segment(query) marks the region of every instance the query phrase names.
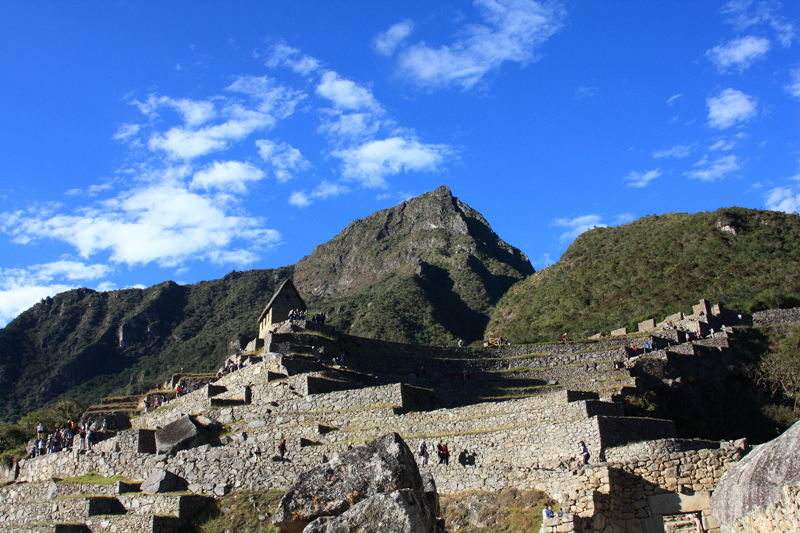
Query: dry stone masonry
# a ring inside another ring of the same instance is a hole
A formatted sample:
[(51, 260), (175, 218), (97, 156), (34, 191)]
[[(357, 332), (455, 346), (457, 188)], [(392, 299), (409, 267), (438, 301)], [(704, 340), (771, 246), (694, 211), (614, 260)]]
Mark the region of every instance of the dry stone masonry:
[[(334, 471), (366, 443), (393, 431), (414, 453), (423, 440), (431, 453), (428, 461), (415, 453), (407, 458), (442, 495), (470, 489), (494, 491), (507, 487), (543, 490), (559, 501), (564, 515), (544, 522), (544, 532), (661, 532), (672, 516), (698, 512), (710, 532), (721, 531), (708, 503), (724, 473), (749, 451), (746, 442), (713, 442), (678, 439), (671, 421), (624, 416), (620, 398), (638, 387), (629, 369), (641, 358), (702, 357), (706, 350), (728, 350), (729, 334), (720, 330), (712, 337), (692, 339), (684, 330), (662, 330), (665, 321), (636, 335), (547, 345), (491, 347), (477, 350), (407, 345), (305, 330), (302, 323), (272, 324), (259, 354), (243, 354), (250, 364), (131, 420), (131, 429), (121, 430), (89, 451), (61, 452), (19, 462), (2, 473), (11, 482), (0, 489), (0, 531), (45, 531), (67, 522), (82, 524), (76, 531), (173, 531), (209, 499), (243, 488), (287, 490), (309, 472)], [(796, 487), (724, 531), (749, 531), (769, 523), (778, 531), (797, 517)], [(399, 487), (387, 502), (363, 504), (372, 517), (418, 505), (425, 499), (418, 482)], [(119, 476), (139, 482), (84, 486), (52, 481), (93, 472), (109, 478)], [(700, 303), (690, 316), (731, 318), (729, 312)], [(451, 453), (449, 464), (440, 464), (434, 451), (438, 442), (446, 443)], [(585, 441), (591, 454), (590, 465), (579, 464), (578, 441)], [(312, 531), (340, 531), (346, 518), (339, 517)], [(285, 438), (287, 446), (285, 457), (278, 455), (276, 444)]]

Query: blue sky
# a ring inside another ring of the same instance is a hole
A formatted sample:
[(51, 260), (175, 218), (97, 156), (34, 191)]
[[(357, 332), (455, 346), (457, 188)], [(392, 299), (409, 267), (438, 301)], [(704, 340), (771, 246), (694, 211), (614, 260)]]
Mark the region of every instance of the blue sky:
[(0, 4), (0, 147), (0, 327), (44, 296), (81, 286), (104, 290), (150, 285), (171, 279), (183, 284), (220, 277), (230, 271), (291, 265), (340, 232), (350, 222), (445, 184), (462, 200), (483, 214), (503, 240), (524, 250), (536, 269), (556, 261), (578, 234), (593, 226), (620, 224), (653, 213), (705, 211), (732, 205), (797, 212), (800, 194), (800, 3), (759, 1), (545, 2), (512, 0), (365, 2), (288, 2), (9, 2)]

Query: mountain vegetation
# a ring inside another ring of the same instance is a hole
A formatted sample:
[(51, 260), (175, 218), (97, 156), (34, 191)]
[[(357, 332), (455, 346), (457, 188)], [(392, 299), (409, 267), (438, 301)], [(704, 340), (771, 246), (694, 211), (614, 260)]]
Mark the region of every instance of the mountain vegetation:
[(492, 307), (513, 284), (534, 272), (525, 255), (499, 239), (482, 216), (452, 196), (447, 186), (350, 224), (341, 234), (294, 265), (276, 269), (232, 272), (221, 279), (182, 286), (170, 281), (149, 288), (101, 292), (85, 289), (72, 290), (38, 302), (0, 331), (0, 420), (12, 421), (65, 395), (89, 404), (104, 396), (125, 396), (147, 391), (181, 369), (195, 373), (214, 371), (229, 353), (257, 336), (256, 318), (281, 282), (291, 276), (313, 312), (326, 312), (329, 322), (345, 333), (405, 342), (436, 344), (480, 340)]
[(772, 308), (800, 306), (800, 215), (738, 208), (726, 208), (715, 211), (692, 214), (673, 213), (659, 216), (649, 216), (616, 228), (595, 228), (580, 235), (556, 264), (529, 277), (509, 290), (494, 309), (486, 333), (508, 337), (520, 344), (558, 340), (566, 330), (572, 338), (583, 338), (624, 326), (636, 332), (638, 322), (651, 318), (659, 321), (671, 314), (688, 309), (701, 298), (724, 304), (727, 308), (750, 312)]

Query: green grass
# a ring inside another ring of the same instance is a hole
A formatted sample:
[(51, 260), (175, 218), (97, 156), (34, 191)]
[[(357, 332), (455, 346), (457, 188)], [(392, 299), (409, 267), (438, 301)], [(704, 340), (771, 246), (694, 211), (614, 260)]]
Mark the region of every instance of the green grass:
[(278, 529), (271, 524), (271, 518), (284, 491), (266, 489), (264, 490), (237, 490), (217, 500), (212, 501), (195, 516), (183, 531), (185, 533), (218, 533), (226, 531), (244, 533), (249, 532), (272, 533), (278, 533)]
[(535, 490), (525, 491), (509, 488), (500, 492), (468, 491), (442, 496), (440, 502), (447, 531), (457, 531), (461, 533), (520, 533), (524, 531), (528, 533), (538, 532), (542, 523), (542, 512), (544, 504), (551, 504), (557, 515), (558, 511), (557, 503), (544, 493)]
[(63, 478), (57, 481), (57, 483), (93, 484), (99, 485), (112, 484), (116, 483), (120, 481), (127, 483), (139, 483), (142, 481), (133, 481), (123, 476), (116, 476), (108, 478), (94, 472), (90, 472), (80, 476)]

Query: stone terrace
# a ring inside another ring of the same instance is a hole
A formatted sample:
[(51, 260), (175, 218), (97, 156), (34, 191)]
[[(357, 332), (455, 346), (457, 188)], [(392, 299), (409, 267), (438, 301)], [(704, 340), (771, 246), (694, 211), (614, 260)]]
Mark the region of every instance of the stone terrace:
[[(432, 456), (430, 464), (420, 467), (433, 473), (441, 494), (470, 489), (539, 488), (558, 498), (569, 515), (554, 526), (561, 531), (603, 531), (594, 517), (634, 528), (663, 510), (647, 498), (689, 486), (688, 490), (705, 493), (712, 490), (722, 470), (745, 446), (677, 440), (673, 422), (623, 416), (621, 403), (612, 401), (637, 385), (626, 368), (614, 369), (613, 361), (631, 363), (649, 341), (654, 350), (648, 357), (669, 358), (671, 353), (695, 354), (696, 347), (673, 332), (606, 339), (593, 342), (527, 346), (505, 346), (474, 351), (398, 344), (350, 337), (339, 340), (295, 331), (273, 334), (260, 361), (132, 420), (133, 428), (100, 443), (89, 453), (57, 453), (19, 463), (15, 481), (1, 490), (0, 531), (44, 530), (53, 531), (56, 523), (79, 522), (86, 531), (168, 531), (192, 511), (191, 496), (219, 496), (240, 488), (287, 488), (300, 473), (346, 449), (348, 443), (360, 443), (392, 431), (399, 432), (413, 450), (425, 439)], [(106, 477), (122, 475), (130, 479), (145, 479), (154, 468), (164, 468), (187, 481), (189, 493), (171, 496), (113, 492), (106, 486), (83, 487), (68, 498), (50, 492), (51, 480), (95, 472)], [(187, 414), (222, 423), (223, 433), (210, 435), (210, 443), (169, 456), (154, 454), (153, 431)], [(587, 441), (594, 465), (582, 469), (575, 460), (579, 440)], [(435, 443), (446, 441), (451, 452), (450, 465), (436, 465)], [(286, 437), (289, 450), (285, 461), (274, 455), (276, 443)], [(619, 498), (615, 488), (617, 482), (635, 492)], [(331, 363), (330, 358), (345, 354), (346, 368)], [(727, 338), (705, 340), (724, 350)]]

